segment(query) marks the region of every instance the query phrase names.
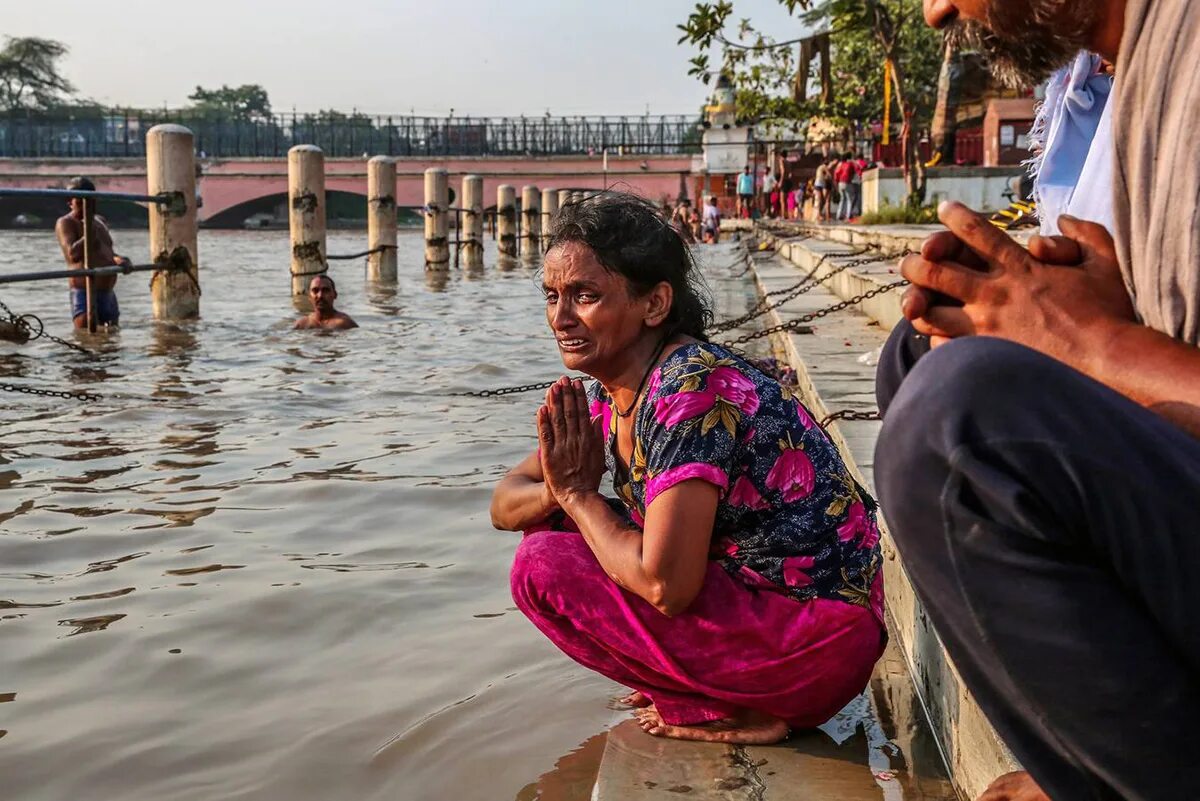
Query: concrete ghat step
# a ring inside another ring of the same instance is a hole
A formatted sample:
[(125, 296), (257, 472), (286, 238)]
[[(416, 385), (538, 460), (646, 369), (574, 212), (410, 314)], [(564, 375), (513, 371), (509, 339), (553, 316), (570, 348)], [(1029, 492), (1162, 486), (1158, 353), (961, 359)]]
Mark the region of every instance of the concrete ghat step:
[[(957, 788), (966, 798), (975, 798), (996, 775), (1019, 768), (961, 682), (914, 593), (884, 525), (885, 577), (891, 633), (907, 662)], [(804, 399), (817, 417), (839, 408), (874, 409), (874, 359), (861, 357), (883, 344), (888, 329), (899, 319), (898, 292), (877, 297), (878, 303), (817, 320), (813, 335), (781, 334), (775, 337), (776, 354), (797, 369)], [(846, 246), (813, 239), (777, 243), (779, 257), (764, 260), (756, 265), (756, 279), (761, 293), (788, 287), (815, 268), (818, 276), (826, 274), (847, 258), (828, 255), (832, 252), (844, 252)], [(836, 422), (829, 427), (831, 435), (864, 485), (873, 488), (873, 453), (880, 422)], [(846, 271), (829, 281), (830, 287), (842, 299), (895, 279), (894, 265), (882, 262)], [(811, 312), (837, 299), (818, 289), (768, 312), (767, 326)], [(889, 250), (897, 242), (885, 239), (882, 246)]]

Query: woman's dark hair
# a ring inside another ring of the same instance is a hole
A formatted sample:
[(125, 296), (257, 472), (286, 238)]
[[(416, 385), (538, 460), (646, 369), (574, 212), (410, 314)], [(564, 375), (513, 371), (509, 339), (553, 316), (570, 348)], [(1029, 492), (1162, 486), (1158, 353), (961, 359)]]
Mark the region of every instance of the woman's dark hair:
[(679, 332), (707, 342), (706, 330), (714, 320), (709, 296), (689, 248), (677, 230), (664, 220), (657, 205), (636, 195), (605, 190), (568, 203), (560, 208), (549, 233), (549, 249), (575, 242), (586, 245), (606, 269), (625, 278), (637, 296), (644, 295), (661, 282), (667, 282), (673, 289), (673, 304), (663, 326), (671, 335)]

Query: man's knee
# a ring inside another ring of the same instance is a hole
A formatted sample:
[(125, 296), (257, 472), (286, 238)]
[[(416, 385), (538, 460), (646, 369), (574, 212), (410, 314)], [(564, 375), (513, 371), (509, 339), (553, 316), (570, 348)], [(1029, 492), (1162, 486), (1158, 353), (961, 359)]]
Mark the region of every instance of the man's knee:
[(963, 443), (985, 440), (993, 435), (1019, 436), (1022, 422), (1038, 415), (1041, 402), (1059, 396), (1053, 389), (1069, 368), (1027, 348), (1003, 340), (975, 337), (953, 341), (926, 354), (912, 369), (891, 403), (878, 439), (875, 457), (876, 480), (884, 511), (896, 534), (902, 538), (911, 535), (906, 518), (910, 513), (923, 516), (921, 509), (937, 504), (949, 473), (952, 454)]
[(929, 339), (918, 334), (909, 321), (901, 320), (893, 329), (882, 349), (876, 373), (875, 393), (879, 411), (886, 416), (891, 404), (904, 380), (920, 358), (929, 351)]

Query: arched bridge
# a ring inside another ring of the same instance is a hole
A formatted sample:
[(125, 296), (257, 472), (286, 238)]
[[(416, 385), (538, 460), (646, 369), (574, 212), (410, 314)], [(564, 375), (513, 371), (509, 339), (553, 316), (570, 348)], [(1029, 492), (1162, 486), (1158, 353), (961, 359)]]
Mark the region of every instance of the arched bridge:
[[(511, 184), (519, 189), (524, 185), (561, 189), (600, 189), (605, 187), (626, 189), (657, 201), (674, 198), (687, 190), (694, 157), (690, 155), (657, 155), (609, 156), (606, 161), (602, 156), (478, 157), (397, 157), (397, 205), (415, 207), (423, 205), (423, 173), (429, 166), (447, 169), (452, 190), (458, 192), (464, 175), (477, 174), (484, 179), (484, 198), (493, 205), (498, 185)], [(278, 211), (286, 208), (287, 163), (285, 158), (260, 158), (252, 159), (203, 159), (198, 162), (201, 173), (197, 187), (202, 199), (200, 223), (215, 227), (241, 227), (248, 218), (263, 214), (279, 217)], [(62, 188), (75, 175), (87, 175), (103, 190), (136, 193), (147, 192), (145, 160), (119, 158), (115, 159), (0, 159), (0, 186), (27, 188)], [(339, 216), (338, 210), (366, 206), (367, 159), (351, 159), (326, 159), (326, 180), (331, 216)], [(5, 225), (20, 211), (8, 203), (0, 211)], [(50, 209), (36, 209), (39, 216), (54, 212)]]

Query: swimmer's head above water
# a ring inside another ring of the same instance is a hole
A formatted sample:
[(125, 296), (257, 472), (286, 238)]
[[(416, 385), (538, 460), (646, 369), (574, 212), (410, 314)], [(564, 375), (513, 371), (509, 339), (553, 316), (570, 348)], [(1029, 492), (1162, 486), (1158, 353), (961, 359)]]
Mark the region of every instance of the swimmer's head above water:
[(333, 311), (333, 304), (337, 297), (336, 285), (333, 279), (327, 275), (317, 275), (310, 282), (308, 293), (314, 308), (324, 313), (329, 313)]
[(321, 329), (334, 330), (356, 328), (357, 324), (350, 316), (334, 309), (334, 302), (338, 296), (334, 280), (326, 274), (313, 276), (310, 281), (307, 294), (313, 308), (313, 312), (297, 320), (294, 327), (298, 329)]

